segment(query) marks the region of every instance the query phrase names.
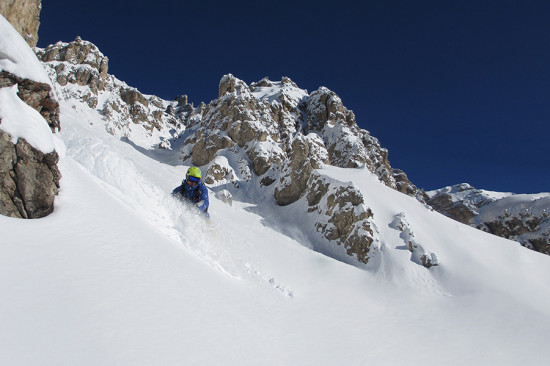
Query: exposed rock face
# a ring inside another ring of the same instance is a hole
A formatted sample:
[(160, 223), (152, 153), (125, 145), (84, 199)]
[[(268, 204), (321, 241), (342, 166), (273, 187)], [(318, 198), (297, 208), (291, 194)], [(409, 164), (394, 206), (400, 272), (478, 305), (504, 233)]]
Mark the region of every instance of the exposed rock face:
[(524, 246), (542, 253), (550, 255), (550, 194), (524, 195), (519, 195), (508, 193), (497, 193), (476, 189), (467, 184), (461, 184), (426, 193), (426, 202), (437, 211), (447, 216), (463, 223), (498, 236), (517, 241)]
[(58, 155), (55, 151), (45, 154), (34, 148), (23, 139), (19, 139), (15, 147), (10, 140), (10, 136), (0, 130), (0, 192), (1, 214), (11, 217), (24, 218), (39, 218), (50, 214), (53, 210), (54, 197), (58, 193), (59, 183), (61, 176), (57, 166), (58, 160)]
[(326, 164), (347, 168), (365, 165), (390, 187), (414, 196), (418, 190), (407, 178), (403, 172), (391, 169), (387, 157), (387, 150), (381, 148), (377, 139), (358, 127), (353, 113), (344, 107), (339, 97), (333, 92), (323, 87), (309, 95), (288, 78), (283, 78), (279, 83), (265, 79), (249, 85), (229, 74), (221, 79), (219, 89), (219, 98), (210, 103), (202, 114), (201, 125), (189, 130), (182, 152), (184, 160), (190, 159), (193, 165), (202, 166), (208, 164), (218, 155), (224, 155), (234, 147), (244, 152), (254, 173), (260, 177), (263, 185), (275, 184), (274, 195), (279, 205), (287, 205), (296, 201), (305, 194), (308, 180), (312, 171)]
[(30, 47), (35, 47), (38, 41), (39, 18), (41, 9), (41, 0), (2, 0), (0, 3), (0, 12), (12, 25), (17, 31), (27, 42)]
[(78, 36), (73, 42), (69, 43), (59, 42), (44, 49), (39, 49), (36, 54), (40, 60), (48, 64), (55, 67), (57, 81), (62, 87), (68, 83), (76, 84), (82, 86), (88, 86), (91, 92), (96, 95), (99, 90), (104, 90), (108, 69), (108, 58), (103, 55), (91, 42), (84, 41)]
[(461, 184), (439, 190), (426, 193), (425, 201), (437, 211), (462, 223), (469, 225), (471, 220), (478, 214), (477, 210), (481, 207), (495, 201), (484, 194), (481, 190), (477, 190), (467, 184)]
[(380, 164), (387, 164), (386, 157), (380, 155), (388, 155), (377, 150), (375, 159), (370, 159), (365, 144), (363, 143), (364, 131), (360, 130), (356, 123), (354, 113), (346, 109), (343, 105), (341, 100), (335, 93), (324, 87), (322, 87), (311, 94), (307, 108), (307, 125), (308, 131), (319, 131), (321, 136), (328, 151), (331, 164), (336, 166), (348, 168), (356, 168), (368, 162), (372, 163), (369, 167), (373, 173)]
[[(3, 64), (0, 70), (0, 87), (4, 93), (9, 88), (13, 91), (17, 90), (16, 103), (3, 96), (3, 109), (4, 126), (17, 125), (28, 122), (30, 108), (18, 101), (17, 97), (41, 114), (53, 133), (59, 129), (59, 105), (55, 98), (47, 77), (30, 49), (17, 35), (16, 31), (23, 35), (32, 47), (37, 42), (38, 16), (40, 9), (40, 1), (9, 0), (0, 3), (0, 10), (15, 28), (5, 29), (13, 43), (8, 44), (13, 48), (3, 46), (0, 58), (12, 62)], [(18, 218), (38, 218), (46, 216), (54, 210), (54, 198), (58, 191), (61, 175), (57, 167), (58, 155), (52, 148), (44, 152), (32, 146), (22, 136), (9, 136), (14, 131), (7, 127), (0, 129), (0, 214)], [(32, 110), (34, 120), (39, 122), (33, 128), (42, 126), (43, 120)], [(41, 133), (44, 137), (51, 132), (45, 126)], [(12, 47), (18, 47), (17, 51)], [(4, 111), (10, 111), (6, 115)], [(17, 137), (16, 141), (11, 137)], [(26, 77), (40, 81), (31, 80)]]
[(201, 126), (190, 130), (191, 134), (185, 141), (183, 152), (183, 159), (191, 158), (194, 165), (202, 166), (210, 162), (218, 152), (231, 149), (235, 145), (245, 153), (255, 174), (262, 177), (273, 165), (280, 166), (285, 158), (285, 153), (282, 146), (286, 141), (281, 141), (284, 127), (277, 123), (277, 119), (283, 112), (284, 107), (279, 104), (273, 105), (254, 96), (251, 90), (244, 82), (235, 78), (231, 75), (227, 75), (220, 82), (219, 92), (220, 98), (210, 103), (205, 109), (202, 115)]
[(280, 205), (288, 205), (298, 200), (306, 191), (312, 171), (321, 167), (328, 162), (328, 153), (321, 139), (318, 135), (312, 133), (305, 136), (299, 135), (294, 139), (288, 152), (288, 159), (286, 160), (282, 170), (282, 176), (274, 192), (275, 198)]
[[(57, 167), (58, 155), (55, 151), (45, 154), (34, 148), (23, 139), (19, 138), (15, 146), (8, 134), (0, 130), (0, 214), (11, 217), (22, 218), (39, 218), (50, 214), (54, 208), (54, 199), (58, 192), (61, 175)], [(51, 95), (51, 89), (49, 85), (20, 78), (8, 72), (0, 71), (0, 87), (10, 87), (18, 83), (18, 97), (35, 109), (44, 117), (53, 132), (59, 129), (59, 104)]]
[(371, 210), (365, 206), (362, 194), (353, 185), (334, 181), (313, 171), (307, 185), (308, 189), (306, 195), (308, 206), (308, 213), (314, 213), (313, 217), (316, 217), (315, 228), (323, 237), (345, 248), (347, 255), (352, 256), (363, 263), (367, 263), (371, 254), (371, 248), (375, 243), (378, 248), (378, 235), (374, 231), (373, 214)]
[(422, 202), (425, 200), (421, 193), (418, 189), (408, 178), (405, 172), (399, 169), (392, 169), (393, 178), (395, 179), (395, 189), (402, 193), (412, 196), (416, 196), (419, 201)]

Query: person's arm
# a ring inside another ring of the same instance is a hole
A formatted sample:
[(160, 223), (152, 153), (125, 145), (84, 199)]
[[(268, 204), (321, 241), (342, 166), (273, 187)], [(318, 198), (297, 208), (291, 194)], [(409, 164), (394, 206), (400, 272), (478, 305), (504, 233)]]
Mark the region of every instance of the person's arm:
[(172, 195), (177, 196), (179, 193), (179, 195), (183, 195), (183, 191), (182, 193), (183, 188), (181, 184), (180, 186), (176, 187), (172, 192)]
[(199, 188), (200, 190), (200, 201), (196, 203), (196, 205), (200, 211), (207, 211), (209, 206), (209, 201), (208, 192), (207, 188), (203, 185), (201, 184)]

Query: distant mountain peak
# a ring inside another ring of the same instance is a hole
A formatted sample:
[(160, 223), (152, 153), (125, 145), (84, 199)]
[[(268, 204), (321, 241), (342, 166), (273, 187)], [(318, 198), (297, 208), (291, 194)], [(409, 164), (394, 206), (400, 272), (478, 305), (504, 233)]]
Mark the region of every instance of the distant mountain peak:
[(528, 248), (550, 255), (550, 193), (532, 194), (520, 194), (493, 192), (474, 188), (468, 184), (464, 183), (432, 191), (426, 192), (426, 202), (439, 212), (458, 221), (498, 236), (517, 241)]

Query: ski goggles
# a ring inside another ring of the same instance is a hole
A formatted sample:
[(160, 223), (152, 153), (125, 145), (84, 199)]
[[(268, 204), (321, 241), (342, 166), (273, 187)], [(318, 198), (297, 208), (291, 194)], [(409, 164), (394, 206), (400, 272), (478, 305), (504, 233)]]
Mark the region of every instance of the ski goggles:
[(200, 178), (195, 177), (191, 176), (187, 178), (190, 182), (198, 183), (200, 180)]

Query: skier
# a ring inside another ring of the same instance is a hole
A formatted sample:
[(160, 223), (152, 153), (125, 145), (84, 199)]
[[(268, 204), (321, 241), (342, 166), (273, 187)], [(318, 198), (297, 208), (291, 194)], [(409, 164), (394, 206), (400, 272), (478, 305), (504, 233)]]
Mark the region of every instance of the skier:
[(209, 202), (208, 191), (201, 181), (201, 172), (199, 168), (195, 167), (190, 167), (187, 171), (186, 176), (181, 185), (173, 190), (172, 194), (180, 198), (183, 198), (196, 206), (200, 212), (204, 214), (208, 219), (210, 216), (208, 212)]

